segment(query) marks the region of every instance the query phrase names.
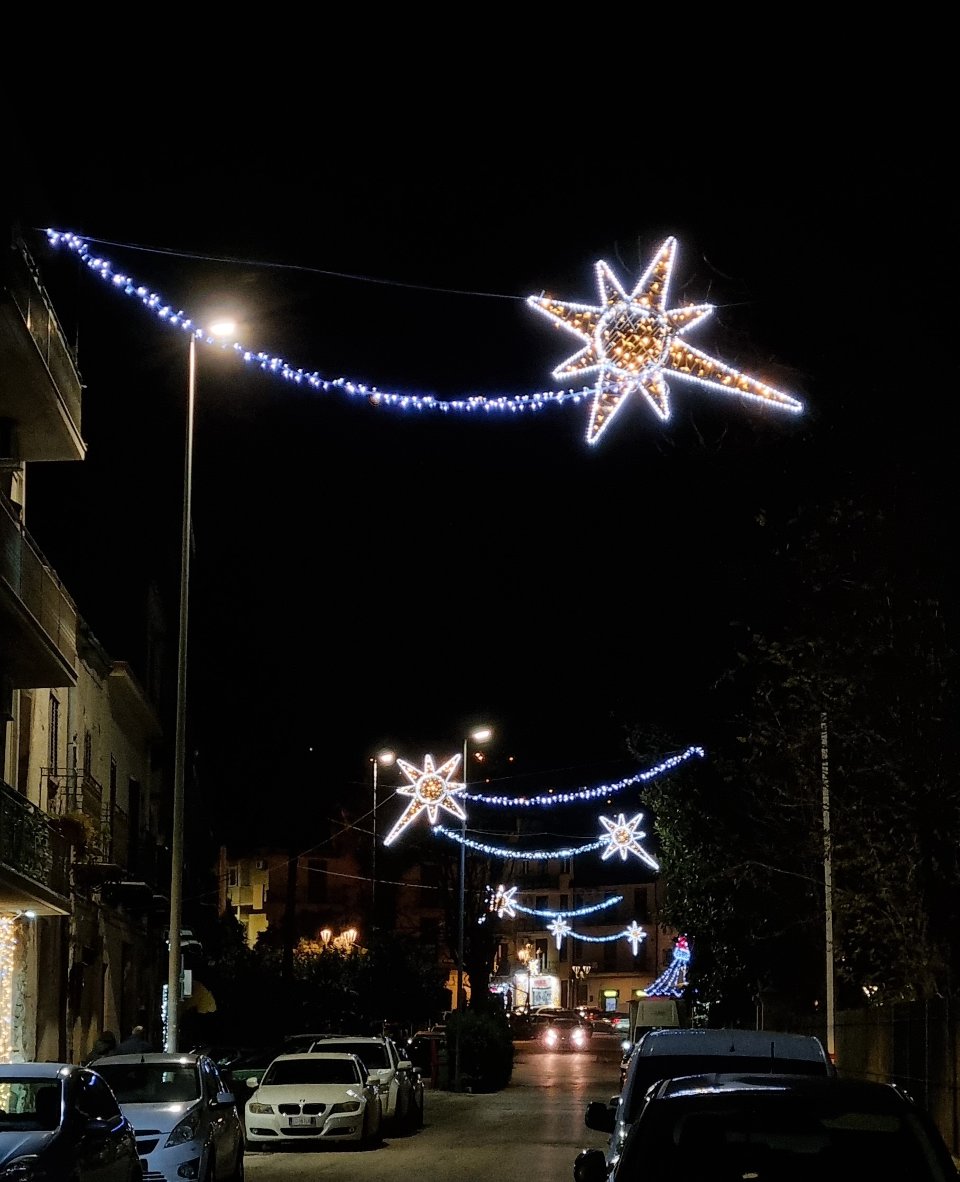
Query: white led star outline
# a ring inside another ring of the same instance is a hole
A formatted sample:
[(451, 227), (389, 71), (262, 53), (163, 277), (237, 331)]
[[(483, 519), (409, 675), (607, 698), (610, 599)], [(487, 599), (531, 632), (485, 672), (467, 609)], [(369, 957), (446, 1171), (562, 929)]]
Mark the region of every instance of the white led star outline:
[(437, 825), (439, 807), (465, 821), (465, 813), (456, 797), (466, 789), (463, 783), (451, 783), (451, 778), (459, 765), (461, 757), (458, 752), (445, 761), (439, 768), (435, 767), (433, 756), (429, 754), (425, 755), (422, 769), (399, 757), (396, 762), (410, 784), (396, 788), (398, 794), (414, 797), (383, 841), (384, 846), (390, 845), (403, 830), (425, 810), (432, 827)]
[(560, 950), (563, 938), (570, 933), (572, 929), (565, 919), (558, 917), (547, 925), (547, 930), (551, 932), (555, 939), (558, 951)]
[(518, 890), (516, 886), (507, 889), (502, 883), (493, 894), (494, 896), (489, 909), (495, 911), (501, 919), (505, 914), (510, 918), (515, 918), (516, 912), (515, 896)]
[[(712, 305), (702, 304), (666, 310), (665, 299), (677, 241), (668, 238), (629, 297), (605, 262), (596, 263), (601, 302), (599, 307), (530, 296), (526, 302), (587, 342), (584, 348), (553, 371), (555, 377), (599, 371), (595, 387), (492, 396), (477, 394), (443, 400), (429, 394), (387, 390), (342, 376), (333, 378), (289, 364), (284, 358), (237, 343), (219, 343), (242, 361), (284, 381), (326, 392), (335, 390), (375, 405), (406, 411), (472, 414), (536, 412), (550, 406), (593, 399), (586, 440), (593, 445), (631, 393), (640, 390), (663, 421), (669, 418), (668, 388), (663, 376), (665, 371), (721, 392), (755, 400), (780, 410), (802, 412), (802, 402), (705, 354), (679, 338), (711, 313)], [(138, 300), (162, 321), (189, 334), (200, 343), (217, 344), (191, 317), (90, 249), (88, 242), (74, 233), (48, 228), (45, 234), (51, 246), (71, 249), (100, 279), (123, 294)]]
[(585, 342), (584, 346), (552, 371), (555, 378), (597, 374), (586, 440), (594, 445), (632, 393), (641, 392), (661, 421), (670, 418), (669, 390), (664, 373), (674, 374), (728, 394), (757, 399), (777, 409), (798, 412), (803, 408), (798, 400), (740, 372), (684, 342), (681, 336), (704, 321), (714, 311), (711, 304), (691, 304), (668, 310), (668, 291), (677, 252), (677, 238), (667, 237), (629, 296), (607, 263), (601, 260), (595, 264), (599, 293), (599, 307), (558, 300), (545, 296), (528, 296), (528, 304)]
[(606, 860), (618, 852), (622, 861), (626, 861), (629, 854), (633, 853), (653, 869), (659, 871), (659, 864), (640, 846), (640, 839), (646, 836), (645, 832), (637, 830), (643, 814), (639, 813), (628, 821), (621, 812), (615, 822), (601, 815), (599, 819), (607, 831), (606, 846), (602, 855), (602, 860)]
[(640, 943), (647, 938), (647, 934), (635, 920), (630, 923), (625, 933), (626, 937), (631, 944), (634, 957), (638, 954)]

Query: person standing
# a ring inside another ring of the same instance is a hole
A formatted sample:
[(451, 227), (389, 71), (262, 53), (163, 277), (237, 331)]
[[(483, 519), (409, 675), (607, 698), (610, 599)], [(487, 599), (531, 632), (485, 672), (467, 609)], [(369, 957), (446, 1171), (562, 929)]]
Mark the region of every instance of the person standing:
[(93, 1046), (90, 1057), (86, 1060), (86, 1065), (88, 1065), (100, 1057), (114, 1053), (117, 1047), (117, 1041), (116, 1037), (110, 1029), (103, 1029), (97, 1038)]
[(116, 1047), (115, 1053), (120, 1054), (146, 1053), (153, 1052), (155, 1048), (145, 1037), (145, 1028), (141, 1025), (137, 1025), (132, 1028), (131, 1034)]

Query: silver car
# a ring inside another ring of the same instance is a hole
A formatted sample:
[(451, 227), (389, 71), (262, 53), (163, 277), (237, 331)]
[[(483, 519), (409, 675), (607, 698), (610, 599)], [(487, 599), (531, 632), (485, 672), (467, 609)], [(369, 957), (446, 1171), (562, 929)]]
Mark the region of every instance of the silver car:
[(243, 1129), (232, 1092), (228, 1090), (213, 1059), (203, 1054), (162, 1052), (103, 1056), (96, 1060), (95, 1070), (111, 1085), (123, 1113), (134, 1127), (145, 1182), (180, 1182), (184, 1179), (206, 1180), (213, 1177), (219, 1182), (242, 1182), (244, 1175)]

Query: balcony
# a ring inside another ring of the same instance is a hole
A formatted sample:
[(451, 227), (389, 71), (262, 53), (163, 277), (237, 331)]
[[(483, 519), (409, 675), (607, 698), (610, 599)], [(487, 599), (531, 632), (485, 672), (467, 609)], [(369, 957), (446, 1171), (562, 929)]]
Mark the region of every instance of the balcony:
[(14, 688), (42, 688), (72, 686), (77, 682), (77, 612), (74, 604), (54, 572), (14, 513), (12, 504), (0, 494), (0, 649), (4, 654), (4, 670)]
[(69, 868), (70, 864), (69, 844), (57, 831), (45, 813), (11, 786), (0, 780), (0, 911), (32, 910), (39, 914), (68, 916), (71, 912)]
[(18, 242), (4, 250), (0, 263), (0, 370), (5, 375), (0, 400), (0, 417), (13, 425), (11, 455), (2, 458), (18, 461), (82, 461), (87, 448), (80, 434), (82, 384), (71, 351), (32, 258), (23, 243)]

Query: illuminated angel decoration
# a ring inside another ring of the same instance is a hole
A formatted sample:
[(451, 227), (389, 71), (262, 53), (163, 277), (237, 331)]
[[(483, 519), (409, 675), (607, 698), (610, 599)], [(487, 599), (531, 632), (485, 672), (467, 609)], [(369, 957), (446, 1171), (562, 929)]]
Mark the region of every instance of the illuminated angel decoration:
[(664, 376), (666, 372), (741, 398), (752, 398), (777, 409), (798, 412), (803, 409), (800, 401), (703, 353), (680, 338), (703, 321), (714, 311), (711, 304), (690, 304), (669, 310), (667, 296), (677, 248), (677, 238), (667, 237), (632, 292), (628, 295), (607, 263), (601, 260), (595, 264), (599, 293), (599, 306), (560, 301), (546, 296), (529, 296), (527, 303), (585, 342), (584, 346), (553, 371), (554, 378), (575, 377), (595, 372), (597, 376), (586, 441), (593, 445), (632, 393), (641, 393), (662, 421), (670, 418), (669, 389)]
[(431, 825), (436, 825), (438, 820), (438, 810), (442, 808), (460, 820), (465, 820), (466, 815), (457, 797), (465, 791), (465, 784), (450, 781), (459, 766), (461, 757), (458, 752), (436, 769), (432, 755), (425, 755), (422, 769), (401, 758), (397, 758), (397, 765), (411, 785), (397, 787), (397, 794), (413, 797), (404, 812), (384, 839), (383, 845), (390, 845), (403, 830), (425, 810)]
[(633, 853), (654, 870), (659, 870), (659, 864), (640, 846), (640, 839), (646, 836), (645, 832), (637, 830), (643, 814), (639, 813), (628, 821), (622, 812), (615, 822), (603, 816), (599, 818), (607, 832), (607, 845), (601, 856), (604, 861), (618, 852), (622, 861), (626, 861), (629, 853)]

